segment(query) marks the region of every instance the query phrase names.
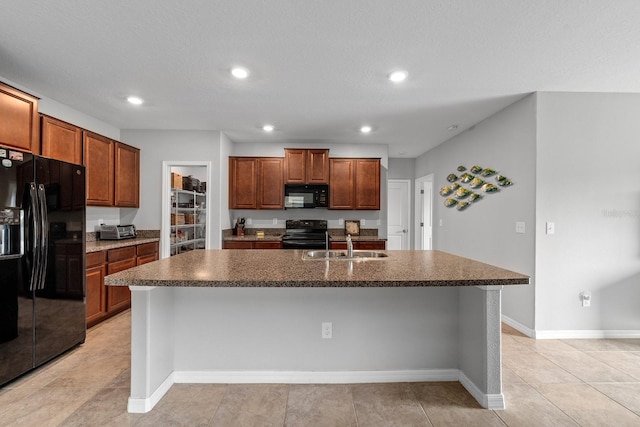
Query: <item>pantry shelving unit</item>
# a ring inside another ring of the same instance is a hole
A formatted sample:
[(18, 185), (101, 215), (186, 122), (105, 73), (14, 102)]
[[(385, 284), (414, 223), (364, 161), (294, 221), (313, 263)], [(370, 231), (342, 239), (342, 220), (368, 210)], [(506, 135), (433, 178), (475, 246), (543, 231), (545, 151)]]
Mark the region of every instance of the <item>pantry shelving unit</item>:
[(170, 253), (172, 256), (186, 251), (205, 248), (206, 224), (206, 195), (200, 192), (171, 188), (171, 198)]

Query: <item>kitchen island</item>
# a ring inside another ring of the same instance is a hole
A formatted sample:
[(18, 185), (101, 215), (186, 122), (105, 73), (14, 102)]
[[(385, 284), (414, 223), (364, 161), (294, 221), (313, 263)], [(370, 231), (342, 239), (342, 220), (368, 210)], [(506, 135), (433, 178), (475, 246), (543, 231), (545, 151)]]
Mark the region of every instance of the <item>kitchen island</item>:
[[(503, 286), (527, 284), (530, 279), (524, 275), (439, 251), (386, 251), (388, 258), (361, 260), (302, 260), (302, 250), (200, 250), (190, 252), (107, 276), (105, 283), (110, 286), (129, 286), (132, 292), (132, 351), (130, 412), (148, 412), (174, 383), (275, 383), (330, 383), (428, 381), (460, 381), (482, 406), (493, 409), (505, 407), (501, 377), (500, 295)], [(332, 323), (332, 339), (321, 338), (322, 323)]]

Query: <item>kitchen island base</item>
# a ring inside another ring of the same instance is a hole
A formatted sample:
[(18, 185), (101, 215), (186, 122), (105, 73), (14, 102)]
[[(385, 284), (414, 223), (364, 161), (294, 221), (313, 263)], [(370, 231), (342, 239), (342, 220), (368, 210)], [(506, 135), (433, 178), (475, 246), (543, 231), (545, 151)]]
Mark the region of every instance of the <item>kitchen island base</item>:
[[(459, 381), (484, 408), (501, 409), (505, 407), (501, 377), (500, 301), (502, 285), (491, 286), (460, 286), (345, 288), (324, 287), (304, 288), (258, 288), (154, 286), (132, 286), (132, 343), (131, 392), (128, 405), (129, 412), (149, 412), (174, 383), (330, 383)], [(333, 339), (321, 339), (322, 322), (333, 322)]]

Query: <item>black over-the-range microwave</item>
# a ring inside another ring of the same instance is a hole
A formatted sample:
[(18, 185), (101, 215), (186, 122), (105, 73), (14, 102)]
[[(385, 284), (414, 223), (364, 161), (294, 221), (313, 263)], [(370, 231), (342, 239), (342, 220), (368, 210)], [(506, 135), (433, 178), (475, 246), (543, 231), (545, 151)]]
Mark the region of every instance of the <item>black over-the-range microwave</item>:
[(325, 184), (285, 184), (284, 193), (284, 205), (285, 209), (298, 208), (327, 208), (329, 201), (329, 186)]

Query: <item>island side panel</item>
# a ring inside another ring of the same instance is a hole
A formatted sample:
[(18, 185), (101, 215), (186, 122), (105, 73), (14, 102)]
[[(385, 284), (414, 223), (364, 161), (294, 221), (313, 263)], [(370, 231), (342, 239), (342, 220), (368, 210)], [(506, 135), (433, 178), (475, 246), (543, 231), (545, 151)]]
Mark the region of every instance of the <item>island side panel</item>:
[(142, 413), (150, 411), (168, 390), (173, 383), (174, 355), (174, 328), (173, 324), (174, 310), (174, 288), (137, 286), (131, 288), (132, 293), (131, 324), (131, 389), (127, 412)]
[(459, 288), (459, 308), (460, 312), (459, 331), (459, 355), (460, 381), (465, 387), (483, 407), (490, 409), (505, 409), (505, 403), (502, 390), (501, 335), (501, 294), (502, 286), (480, 286)]
[[(343, 372), (346, 380), (352, 372), (427, 372), (435, 375), (431, 380), (456, 380), (458, 347), (457, 332), (457, 315), (458, 293), (456, 287), (428, 288), (176, 288), (176, 371), (197, 373), (249, 371), (258, 374), (266, 372)], [(333, 339), (321, 339), (321, 322), (333, 322)]]

